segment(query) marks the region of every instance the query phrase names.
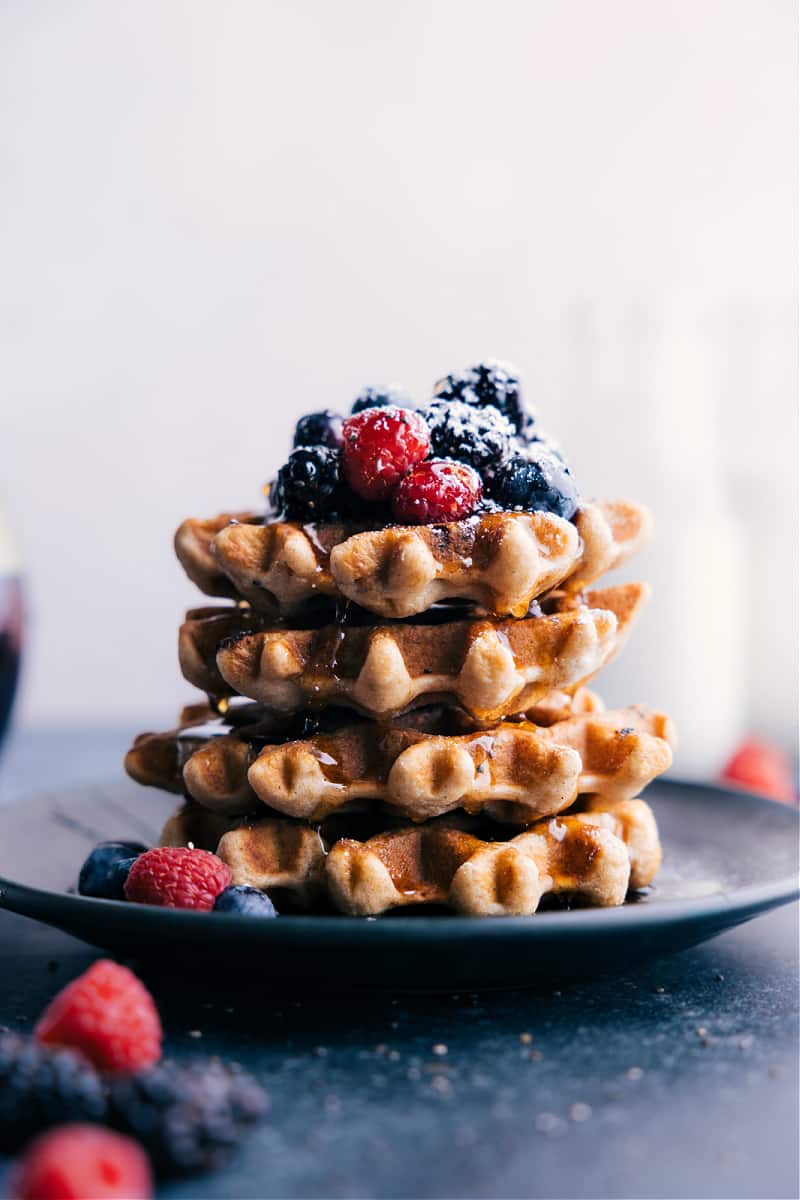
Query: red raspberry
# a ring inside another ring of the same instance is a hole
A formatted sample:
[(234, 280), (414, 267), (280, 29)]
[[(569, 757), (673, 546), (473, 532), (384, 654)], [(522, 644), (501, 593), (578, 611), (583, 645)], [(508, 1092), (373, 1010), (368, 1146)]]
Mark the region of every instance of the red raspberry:
[(96, 1125), (84, 1124), (68, 1124), (55, 1128), (33, 1140), (13, 1174), (11, 1191), (14, 1200), (136, 1200), (149, 1200), (153, 1195), (152, 1177), (147, 1157), (139, 1145), (131, 1139)]
[(471, 514), (482, 496), (482, 483), (476, 472), (468, 466), (460, 463), (434, 459), (420, 464), (414, 468), (403, 478), (394, 495), (392, 502), (393, 516), (400, 522), (408, 524), (426, 524), (455, 521)]
[(128, 969), (109, 960), (98, 960), (84, 973), (61, 990), (50, 1003), (36, 1025), (35, 1036), (40, 1043), (71, 1048), (79, 1051), (100, 1070), (122, 1073), (134, 1073), (151, 1066), (161, 1058), (162, 1030), (158, 1013), (151, 995), (139, 979)]
[(401, 479), (411, 467), (425, 459), (430, 450), (430, 435), (426, 422), (418, 413), (393, 406), (367, 409), (349, 418), (343, 425), (342, 467), (345, 478), (351, 489), (361, 498), (368, 501), (380, 501), (388, 499)]
[(207, 911), (212, 910), (217, 897), (231, 882), (231, 870), (216, 855), (201, 849), (178, 847), (159, 847), (143, 853), (134, 863), (124, 886), (125, 895), (128, 900), (151, 905)]
[(732, 782), (740, 786), (784, 802), (793, 803), (797, 797), (791, 765), (785, 753), (772, 743), (753, 738), (744, 740), (724, 768), (721, 775), (722, 780)]

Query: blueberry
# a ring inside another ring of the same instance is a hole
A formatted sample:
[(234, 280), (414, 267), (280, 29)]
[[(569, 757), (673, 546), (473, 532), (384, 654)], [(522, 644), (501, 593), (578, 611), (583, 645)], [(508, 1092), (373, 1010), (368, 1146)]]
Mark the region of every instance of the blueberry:
[(488, 360), (459, 372), (451, 374), (438, 381), (434, 388), (435, 397), (448, 400), (458, 400), (479, 408), (494, 406), (510, 421), (517, 433), (528, 438), (535, 419), (532, 413), (525, 408), (521, 396), (520, 382), (517, 370), (508, 364)]
[(469, 464), (480, 474), (487, 475), (508, 457), (514, 431), (509, 421), (494, 407), (477, 408), (461, 401), (434, 400), (422, 413), (430, 428), (432, 456), (451, 459)]
[(393, 406), (404, 408), (411, 407), (413, 402), (408, 393), (398, 385), (390, 385), (383, 387), (366, 387), (361, 390), (353, 403), (351, 411), (353, 415), (370, 408)]
[(517, 509), (530, 511), (545, 510), (569, 520), (574, 514), (578, 504), (578, 492), (568, 468), (553, 452), (543, 447), (531, 446), (527, 454), (513, 457), (500, 467), (491, 482), (491, 496), (505, 509)]
[(337, 414), (328, 409), (308, 414), (300, 418), (296, 425), (293, 444), (295, 448), (303, 446), (325, 446), (335, 449), (341, 445), (341, 434), (342, 418)]
[(82, 895), (96, 898), (115, 899), (124, 899), (124, 884), (131, 867), (136, 858), (148, 848), (142, 844), (131, 842), (105, 842), (99, 844), (89, 855), (81, 868), (78, 884), (78, 892)]
[(341, 512), (346, 503), (347, 495), (340, 471), (340, 456), (338, 451), (325, 446), (297, 447), (279, 472), (269, 497), (276, 511), (290, 519), (315, 521)]
[(278, 915), (271, 900), (266, 893), (250, 886), (234, 885), (223, 890), (218, 896), (214, 905), (214, 911), (234, 913), (247, 916), (272, 918)]

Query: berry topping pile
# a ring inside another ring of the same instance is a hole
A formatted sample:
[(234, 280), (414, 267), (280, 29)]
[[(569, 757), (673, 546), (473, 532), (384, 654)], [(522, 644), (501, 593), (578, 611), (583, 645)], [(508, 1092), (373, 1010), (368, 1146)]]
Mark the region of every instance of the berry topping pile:
[(351, 520), (379, 526), (390, 519), (409, 524), (426, 524), (460, 520), (478, 511), (549, 511), (570, 520), (578, 506), (578, 493), (562, 454), (538, 427), (534, 413), (524, 406), (517, 370), (506, 364), (488, 360), (444, 377), (435, 385), (433, 397), (426, 407), (414, 410), (407, 394), (396, 387), (362, 389), (353, 404), (350, 417), (344, 419), (327, 409), (300, 418), (294, 434), (294, 448), (270, 489), (270, 502), (278, 518), (305, 522)]

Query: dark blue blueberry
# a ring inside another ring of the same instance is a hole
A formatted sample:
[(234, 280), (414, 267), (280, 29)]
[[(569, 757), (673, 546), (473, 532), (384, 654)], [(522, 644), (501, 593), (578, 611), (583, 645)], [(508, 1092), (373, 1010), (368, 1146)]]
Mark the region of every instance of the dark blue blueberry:
[(461, 401), (435, 400), (421, 412), (428, 425), (431, 435), (431, 452), (433, 457), (448, 458), (471, 465), (480, 475), (487, 476), (509, 456), (514, 430), (509, 421), (494, 407), (477, 408)]
[(218, 896), (214, 905), (214, 911), (233, 913), (247, 916), (273, 918), (278, 915), (268, 895), (264, 892), (250, 886), (234, 885), (223, 890)]
[(568, 469), (560, 458), (542, 445), (536, 444), (531, 446), (527, 455), (513, 457), (500, 467), (491, 482), (491, 496), (504, 510), (549, 511), (569, 520), (577, 509), (579, 495), (576, 486)]
[(277, 512), (292, 520), (313, 521), (330, 517), (341, 512), (348, 499), (346, 488), (341, 477), (339, 451), (324, 446), (296, 447), (278, 473), (276, 481), (270, 493), (271, 502)]
[(136, 858), (148, 848), (143, 844), (131, 842), (105, 842), (99, 844), (89, 855), (81, 868), (78, 884), (78, 892), (82, 895), (96, 898), (115, 899), (124, 899), (124, 884), (131, 867)]
[(361, 390), (353, 403), (351, 411), (353, 415), (370, 408), (379, 407), (395, 406), (403, 408), (411, 407), (413, 402), (409, 394), (401, 387), (396, 384), (383, 387), (366, 387)]
[(335, 449), (341, 445), (341, 436), (342, 418), (337, 414), (328, 409), (308, 414), (300, 418), (296, 425), (293, 444), (295, 448), (303, 446), (325, 446)]
[(491, 359), (459, 372), (451, 374), (438, 381), (434, 388), (434, 397), (448, 400), (458, 400), (479, 408), (490, 406), (497, 408), (511, 423), (517, 433), (527, 438), (531, 436), (531, 431), (535, 418), (525, 407), (522, 400), (519, 376), (514, 367)]

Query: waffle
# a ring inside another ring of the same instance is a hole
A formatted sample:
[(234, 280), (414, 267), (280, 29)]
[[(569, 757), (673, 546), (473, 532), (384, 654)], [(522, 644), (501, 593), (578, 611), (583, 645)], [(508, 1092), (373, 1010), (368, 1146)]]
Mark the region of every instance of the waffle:
[(623, 814), (613, 809), (551, 818), (506, 841), (485, 841), (448, 818), (377, 835), (364, 843), (347, 838), (339, 840), (330, 851), (325, 866), (329, 895), (339, 911), (355, 915), (374, 915), (397, 907), (420, 904), (444, 904), (462, 914), (480, 916), (535, 914), (543, 896), (565, 894), (596, 906), (622, 905), (635, 872), (638, 887), (650, 881), (661, 859), (656, 827), (650, 808), (641, 800), (627, 801)]
[(498, 513), (449, 524), (358, 531), (356, 526), (333, 523), (306, 525), (282, 522), (256, 523), (252, 514), (225, 514), (209, 520), (188, 519), (180, 526), (175, 539), (176, 552), (189, 577), (208, 595), (246, 598), (259, 610), (292, 614), (315, 596), (346, 597), (382, 617), (402, 618), (421, 613), (443, 598), (463, 597), (480, 604), (496, 615), (524, 616), (532, 600), (568, 577), (570, 590), (579, 590), (635, 553), (650, 533), (650, 514), (643, 508), (626, 501), (588, 503), (580, 509), (574, 526), (548, 513)]
[[(574, 607), (565, 596), (560, 612), (514, 620), (472, 618), (435, 624), (403, 624), (366, 627), (331, 625), (315, 630), (269, 629), (246, 633), (247, 615), (240, 609), (204, 609), (189, 615), (180, 632), (181, 663), (189, 680), (219, 695), (219, 684), (284, 714), (331, 704), (347, 705), (373, 718), (386, 720), (413, 706), (443, 701), (455, 703), (484, 724), (526, 709), (553, 690), (573, 687), (595, 674), (619, 648), (648, 592), (643, 585), (630, 585), (587, 594), (585, 603)], [(220, 633), (227, 637), (213, 659)]]
[(223, 814), (212, 812), (195, 803), (189, 801), (177, 807), (167, 820), (160, 834), (157, 845), (169, 847), (181, 847), (190, 846), (215, 852), (221, 839), (231, 828), (235, 822)]
[(190, 518), (182, 522), (175, 534), (174, 545), (176, 555), (190, 580), (206, 595), (222, 597), (236, 597), (237, 593), (234, 585), (220, 568), (212, 552), (213, 540), (218, 533), (234, 521), (249, 526), (261, 521), (259, 515), (250, 511), (224, 513), (209, 519)]
[(268, 892), (272, 898), (282, 898), (284, 906), (307, 909), (319, 900), (324, 889), (325, 845), (319, 833), (308, 825), (284, 819), (262, 818), (241, 825), (224, 833), (216, 848), (217, 855), (230, 867), (233, 885), (247, 885)]
[(521, 825), (566, 809), (581, 794), (595, 794), (614, 801), (633, 797), (671, 764), (672, 727), (667, 717), (636, 708), (626, 710), (584, 714), (541, 728), (527, 722), (502, 723), (491, 730), (454, 735), (394, 727), (387, 731), (366, 722), (331, 734), (264, 748), (247, 771), (250, 786), (263, 803), (281, 813), (314, 821), (355, 802), (378, 799), (417, 823), (460, 808)]

